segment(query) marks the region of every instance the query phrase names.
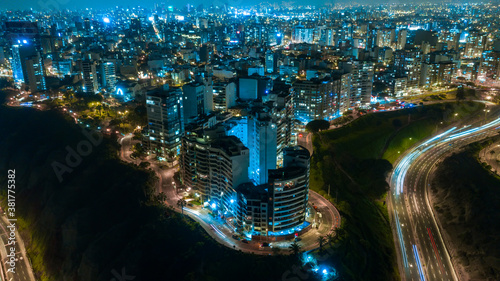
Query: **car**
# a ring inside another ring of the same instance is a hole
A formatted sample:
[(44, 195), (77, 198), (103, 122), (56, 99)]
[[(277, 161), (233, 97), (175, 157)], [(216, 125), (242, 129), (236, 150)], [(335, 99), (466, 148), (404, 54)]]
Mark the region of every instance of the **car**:
[(261, 246), (262, 247), (270, 247), (270, 243), (264, 242), (266, 243), (262, 243)]
[(242, 239), (241, 242), (244, 243), (249, 244), (249, 241), (246, 239)]

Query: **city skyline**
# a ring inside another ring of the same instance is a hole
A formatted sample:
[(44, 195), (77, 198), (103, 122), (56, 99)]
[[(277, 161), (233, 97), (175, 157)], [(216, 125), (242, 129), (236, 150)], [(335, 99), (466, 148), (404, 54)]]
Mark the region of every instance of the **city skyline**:
[[(58, 280), (93, 281), (125, 280), (310, 281), (359, 280), (445, 281), (492, 280), (500, 279), (500, 193), (500, 3), (356, 4), (317, 5), (287, 2), (223, 2), (205, 3), (141, 2), (142, 7), (117, 6), (101, 9), (96, 2), (37, 1), (38, 9), (0, 10), (0, 168), (0, 226), (0, 279), (16, 281)], [(99, 2), (103, 7), (113, 2)]]
[(196, 7), (202, 3), (206, 8), (211, 5), (227, 6), (242, 7), (250, 8), (254, 6), (265, 5), (274, 5), (285, 4), (291, 6), (313, 6), (317, 7), (337, 5), (341, 5), (341, 7), (348, 7), (352, 5), (396, 5), (401, 4), (416, 5), (428, 3), (433, 3), (437, 4), (442, 3), (456, 4), (460, 3), (467, 4), (483, 3), (482, 2), (466, 1), (467, 0), (456, 1), (452, 3), (445, 0), (427, 0), (397, 1), (389, 3), (380, 0), (372, 1), (364, 1), (364, 0), (352, 2), (352, 1), (317, 0), (309, 1), (306, 5), (298, 1), (267, 1), (263, 2), (254, 0), (250, 1), (232, 0), (225, 1), (221, 0), (215, 0), (211, 2), (196, 0), (190, 1), (182, 5), (177, 2), (171, 0), (163, 1), (153, 1), (153, 0), (141, 2), (139, 6), (137, 1), (128, 0), (118, 1), (100, 1), (92, 0), (84, 2), (69, 0), (24, 0), (21, 2), (5, 2), (0, 3), (0, 9), (17, 11), (15, 10), (53, 11), (69, 9), (72, 10), (81, 10), (90, 9), (99, 10), (112, 9), (117, 7), (121, 8), (130, 9), (139, 7), (149, 9), (161, 4), (167, 6), (171, 6), (180, 9), (189, 4)]

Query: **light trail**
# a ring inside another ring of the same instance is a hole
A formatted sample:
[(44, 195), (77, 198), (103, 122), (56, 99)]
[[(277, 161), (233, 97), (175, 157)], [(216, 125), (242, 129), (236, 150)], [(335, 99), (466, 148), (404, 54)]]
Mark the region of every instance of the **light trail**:
[[(428, 154), (437, 157), (444, 152), (448, 151), (452, 147), (459, 141), (472, 142), (477, 137), (485, 136), (493, 129), (500, 129), (500, 117), (484, 125), (471, 128), (471, 124), (460, 128), (454, 127), (425, 141), (421, 144), (410, 150), (397, 164), (395, 168), (390, 181), (393, 189), (395, 204), (402, 204), (404, 209), (405, 201), (403, 197), (398, 196), (410, 192), (410, 182), (406, 175), (410, 176), (412, 165), (421, 157)], [(418, 274), (421, 281), (425, 281), (426, 276), (424, 272), (418, 251), (415, 241), (410, 235), (405, 242), (403, 235), (399, 216), (395, 208), (394, 212), (395, 216), (396, 230), (402, 253), (401, 258), (403, 268), (408, 268), (408, 259), (412, 258), (407, 255), (405, 246), (413, 245), (414, 256)], [(429, 228), (428, 231), (431, 242), (430, 248), (432, 247), (436, 255), (436, 270), (438, 266), (442, 274), (449, 275), (445, 269), (438, 250), (438, 246)], [(415, 209), (413, 211), (418, 212), (419, 208), (415, 197)], [(450, 264), (452, 275), (454, 272), (453, 265)], [(441, 237), (439, 241), (443, 241)]]
[(404, 244), (402, 230), (401, 230), (399, 218), (396, 210), (395, 209), (395, 214), (397, 230), (398, 232), (400, 245), (402, 252), (404, 264), (407, 269), (408, 267), (408, 263), (405, 246)]
[(430, 228), (427, 228), (428, 233), (432, 243), (434, 251), (438, 260), (440, 268), (443, 274), (445, 272), (440, 258), (439, 255), (436, 244), (435, 243), (434, 239), (432, 235), (431, 230)]
[(226, 237), (215, 225), (211, 224), (210, 225), (218, 234), (224, 238), (226, 238)]
[[(404, 193), (404, 183), (407, 172), (411, 163), (425, 152), (432, 148), (459, 138), (464, 138), (473, 134), (490, 128), (496, 126), (500, 125), (500, 118), (482, 126), (474, 128), (461, 132), (453, 134), (443, 139), (443, 137), (448, 135), (458, 128), (454, 127), (441, 134), (434, 137), (426, 141), (417, 147), (415, 148), (400, 161), (395, 169), (394, 175), (396, 175), (395, 182), (396, 186), (395, 193), (396, 196)], [(471, 125), (461, 128), (464, 129)]]
[(420, 276), (421, 281), (425, 281), (426, 280), (423, 271), (420, 260), (418, 252), (417, 247), (416, 245), (413, 245), (413, 249), (417, 265), (417, 266)]

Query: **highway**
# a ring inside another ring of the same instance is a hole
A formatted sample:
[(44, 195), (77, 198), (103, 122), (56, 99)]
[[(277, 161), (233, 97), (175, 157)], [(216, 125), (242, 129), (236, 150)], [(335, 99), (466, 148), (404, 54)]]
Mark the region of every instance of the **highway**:
[(0, 270), (2, 273), (0, 280), (15, 281), (35, 281), (34, 275), (30, 265), (26, 257), (27, 257), (25, 249), (21, 239), (18, 232), (16, 227), (16, 245), (15, 243), (16, 250), (15, 273), (7, 272), (7, 270), (10, 266), (6, 263), (8, 259), (7, 255), (11, 246), (8, 245), (9, 239), (8, 241), (10, 231), (7, 227), (10, 223), (3, 215), (0, 219), (0, 235), (1, 239), (0, 242), (1, 246), (0, 250), (2, 263)]
[(430, 177), (439, 162), (443, 159), (444, 155), (460, 148), (467, 144), (480, 140), (498, 133), (500, 129), (500, 118), (481, 126), (464, 126), (460, 128), (452, 128), (420, 144), (407, 152), (396, 165), (390, 177), (390, 184), (391, 188), (388, 209), (391, 219), (391, 226), (395, 240), (398, 257), (398, 263), (402, 280), (463, 280), (455, 271), (452, 259), (454, 249), (445, 244), (439, 227), (428, 200), (427, 193), (430, 186)]

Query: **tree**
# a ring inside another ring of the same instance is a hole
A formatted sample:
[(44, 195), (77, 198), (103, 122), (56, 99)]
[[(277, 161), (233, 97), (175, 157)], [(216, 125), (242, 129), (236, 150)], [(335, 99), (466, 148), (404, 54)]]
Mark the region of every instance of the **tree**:
[(334, 244), (336, 237), (335, 232), (331, 232), (333, 233), (330, 233), (327, 235), (328, 243), (333, 244)]
[(150, 166), (150, 163), (148, 162), (141, 162), (139, 165), (139, 167), (144, 169)]
[(395, 129), (397, 129), (401, 127), (403, 125), (401, 120), (397, 118), (395, 119), (393, 119), (392, 124), (393, 125)]
[(319, 247), (321, 253), (323, 251), (323, 247), (326, 242), (326, 240), (325, 236), (320, 236), (317, 238), (318, 244), (319, 242)]
[(167, 197), (165, 193), (163, 192), (161, 192), (155, 196), (156, 201), (161, 204), (162, 203), (164, 203), (167, 199)]
[(289, 251), (296, 257), (298, 257), (299, 253), (300, 253), (301, 247), (297, 242), (298, 241), (294, 241), (289, 247)]
[(456, 97), (457, 101), (465, 100), (465, 92), (463, 87), (459, 87), (458, 89), (457, 87)]
[(273, 255), (279, 255), (281, 251), (282, 250), (278, 247), (273, 247), (272, 250)]
[(339, 239), (345, 234), (345, 230), (342, 228), (338, 228), (336, 231), (338, 239)]
[(186, 206), (187, 202), (182, 198), (177, 201), (177, 206), (181, 209), (181, 213), (183, 216), (183, 208)]
[(306, 131), (313, 133), (317, 133), (318, 131), (325, 130), (329, 129), (330, 125), (330, 124), (328, 121), (324, 120), (313, 120), (306, 125)]

